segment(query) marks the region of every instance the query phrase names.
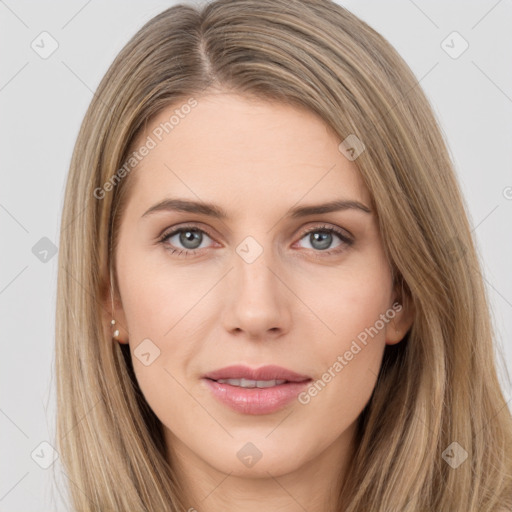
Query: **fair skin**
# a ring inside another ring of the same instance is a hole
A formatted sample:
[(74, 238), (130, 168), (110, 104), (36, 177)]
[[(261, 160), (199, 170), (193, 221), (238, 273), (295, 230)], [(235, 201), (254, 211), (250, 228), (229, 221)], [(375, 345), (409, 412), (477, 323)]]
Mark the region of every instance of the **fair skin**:
[[(115, 261), (121, 295), (116, 299), (115, 316), (122, 328), (119, 339), (130, 346), (136, 377), (147, 402), (163, 424), (169, 459), (177, 469), (190, 507), (202, 512), (278, 510), (284, 512), (334, 510), (336, 482), (346, 474), (353, 451), (356, 421), (373, 392), (386, 344), (399, 343), (412, 323), (411, 313), (404, 307), (306, 405), (295, 400), (278, 411), (253, 416), (232, 410), (214, 397), (201, 378), (207, 372), (237, 363), (255, 368), (272, 363), (318, 380), (349, 348), (360, 333), (372, 326), (397, 301), (389, 264), (385, 255), (375, 214), (354, 208), (293, 218), (287, 215), (288, 209), (343, 199), (357, 201), (371, 210), (370, 196), (353, 162), (338, 150), (339, 140), (316, 115), (302, 109), (218, 92), (196, 98), (199, 103), (143, 159), (128, 179), (136, 180), (121, 221)], [(229, 218), (222, 220), (200, 213), (159, 211), (143, 216), (150, 207), (169, 197), (213, 203), (226, 210)], [(263, 252), (250, 264), (236, 250), (248, 235), (258, 243)], [(161, 354), (146, 367), (133, 352), (146, 338)], [(250, 441), (263, 455), (251, 468), (242, 463), (236, 453)], [(176, 104), (161, 112), (138, 137), (138, 148), (159, 124), (170, 119)], [(159, 236), (192, 223), (199, 231), (196, 239), (178, 233), (159, 243)], [(335, 233), (325, 234), (325, 226), (337, 228), (353, 241), (349, 245)], [(171, 248), (192, 251), (189, 256), (171, 254)]]

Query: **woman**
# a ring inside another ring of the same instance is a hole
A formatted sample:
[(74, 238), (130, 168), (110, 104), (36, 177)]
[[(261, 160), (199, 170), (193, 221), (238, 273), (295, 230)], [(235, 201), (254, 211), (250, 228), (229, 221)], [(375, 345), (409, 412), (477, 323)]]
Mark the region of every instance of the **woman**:
[(492, 511), (512, 508), (512, 419), (497, 378), (488, 305), (464, 204), (438, 124), (412, 72), (385, 39), (347, 10), (326, 0), (218, 0), (199, 9), (181, 5), (166, 10), (148, 22), (121, 51), (100, 84), (81, 127), (70, 168), (62, 222), (57, 314), (58, 441), (76, 510), (176, 510)]

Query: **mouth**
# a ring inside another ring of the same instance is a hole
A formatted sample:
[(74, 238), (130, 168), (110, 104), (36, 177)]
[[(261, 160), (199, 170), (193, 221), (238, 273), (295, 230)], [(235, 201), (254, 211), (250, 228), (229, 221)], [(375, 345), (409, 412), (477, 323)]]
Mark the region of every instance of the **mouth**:
[(232, 386), (250, 389), (253, 388), (267, 388), (272, 387), (290, 382), (286, 380), (255, 380), (245, 379), (240, 379), (217, 379), (219, 380), (209, 379), (222, 384), (228, 384)]
[(233, 366), (215, 371), (203, 376), (202, 380), (213, 395), (221, 403), (239, 413), (253, 415), (269, 414), (278, 411), (293, 401), (297, 396), (312, 380), (309, 376), (301, 375), (286, 369), (275, 366), (266, 366), (255, 370), (244, 366)]

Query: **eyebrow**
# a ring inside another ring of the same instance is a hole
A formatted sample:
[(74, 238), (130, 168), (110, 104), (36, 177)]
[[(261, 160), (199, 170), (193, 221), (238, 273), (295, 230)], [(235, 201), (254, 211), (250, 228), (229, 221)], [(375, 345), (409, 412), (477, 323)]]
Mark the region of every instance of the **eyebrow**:
[[(168, 211), (174, 211), (200, 214), (221, 220), (227, 220), (229, 216), (227, 212), (217, 205), (208, 202), (171, 198), (167, 198), (150, 207), (141, 217), (145, 217), (157, 212)], [(323, 214), (338, 211), (349, 210), (349, 209), (371, 214), (371, 210), (366, 205), (354, 200), (338, 199), (323, 204), (304, 206), (299, 206), (289, 209), (286, 215), (292, 218), (300, 218), (316, 214)]]

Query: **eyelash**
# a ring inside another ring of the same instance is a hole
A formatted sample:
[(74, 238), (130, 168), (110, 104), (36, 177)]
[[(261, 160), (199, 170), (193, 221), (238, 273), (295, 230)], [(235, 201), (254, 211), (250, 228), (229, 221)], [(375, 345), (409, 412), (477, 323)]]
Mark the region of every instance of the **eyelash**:
[[(212, 239), (214, 238), (205, 230), (193, 225), (186, 225), (172, 231), (164, 233), (158, 240), (158, 242), (166, 246), (165, 248), (172, 254), (176, 255), (179, 257), (186, 257), (201, 252), (202, 249), (197, 249), (193, 250), (187, 249), (175, 249), (166, 244), (166, 240), (179, 233), (189, 231), (202, 232)], [(336, 234), (341, 240), (343, 244), (349, 247), (353, 244), (353, 240), (348, 237), (340, 230), (326, 225), (316, 226), (302, 233), (299, 239), (300, 240), (310, 233), (319, 232)], [(317, 257), (327, 256), (339, 253), (346, 249), (340, 246), (337, 248), (323, 251), (317, 250), (313, 250)]]

